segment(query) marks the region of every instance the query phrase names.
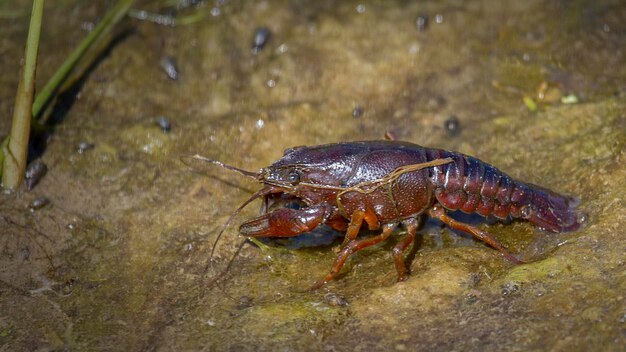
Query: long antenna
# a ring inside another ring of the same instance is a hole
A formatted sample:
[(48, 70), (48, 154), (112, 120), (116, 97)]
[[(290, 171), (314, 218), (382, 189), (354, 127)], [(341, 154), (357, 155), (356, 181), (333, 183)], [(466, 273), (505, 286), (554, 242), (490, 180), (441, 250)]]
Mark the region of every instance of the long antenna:
[(242, 209), (253, 201), (258, 198), (269, 194), (273, 192), (273, 188), (269, 187), (265, 187), (255, 193), (247, 200), (234, 211), (226, 222), (222, 226), (214, 242), (213, 247), (210, 254), (209, 263), (205, 269), (205, 274), (210, 266), (213, 270), (213, 258), (214, 252), (218, 242), (226, 228), (239, 213)]
[(190, 162), (188, 162), (188, 158), (210, 163), (219, 166), (239, 173), (247, 177), (251, 177), (258, 181), (260, 173), (253, 172), (238, 168), (234, 166), (229, 165), (217, 160), (208, 158), (198, 154), (192, 155), (194, 156), (184, 155), (179, 159), (186, 165), (193, 168)]

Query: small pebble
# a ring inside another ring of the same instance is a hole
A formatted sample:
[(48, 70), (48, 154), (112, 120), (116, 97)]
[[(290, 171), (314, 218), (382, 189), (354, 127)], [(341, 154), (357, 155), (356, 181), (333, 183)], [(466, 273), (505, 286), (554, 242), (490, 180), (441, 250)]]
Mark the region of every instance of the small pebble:
[(444, 121), (444, 127), (448, 135), (452, 137), (458, 135), (460, 131), (460, 122), (458, 118), (454, 114)]
[(345, 298), (334, 293), (330, 292), (331, 293), (327, 293), (324, 297), (324, 300), (327, 304), (331, 306), (344, 307), (348, 305), (348, 303)]
[(468, 295), (465, 295), (464, 299), (466, 303), (471, 304), (475, 303), (478, 299), (477, 297), (471, 294), (466, 294)]
[(73, 278), (70, 278), (70, 279), (64, 282), (60, 288), (60, 290), (61, 294), (66, 295), (68, 295), (72, 293), (73, 291), (73, 285), (75, 281)]
[(46, 197), (40, 196), (35, 199), (30, 203), (28, 207), (30, 211), (33, 211), (38, 210), (49, 204), (51, 202)]
[(270, 37), (270, 32), (267, 28), (263, 27), (260, 27), (255, 30), (253, 38), (252, 49), (252, 54), (256, 55), (261, 51), (268, 41)]
[(284, 44), (279, 45), (277, 49), (277, 52), (281, 54), (283, 54), (288, 51), (288, 45), (286, 43), (282, 43)]
[(26, 183), (27, 188), (29, 191), (33, 189), (40, 180), (47, 172), (47, 167), (40, 159), (36, 159), (30, 163), (27, 167), (25, 175)]
[(426, 30), (428, 26), (428, 22), (429, 20), (427, 15), (421, 15), (417, 17), (416, 22), (416, 26), (418, 31), (421, 32)]
[(167, 75), (171, 80), (177, 80), (179, 76), (179, 73), (178, 68), (174, 59), (170, 57), (163, 57), (160, 62), (160, 64), (163, 69)]
[(520, 289), (520, 284), (516, 282), (509, 282), (502, 286), (501, 293), (504, 296), (510, 296), (517, 293)]
[(239, 310), (251, 307), (253, 303), (253, 299), (251, 297), (247, 296), (241, 296), (237, 305), (236, 308), (237, 309)]
[(95, 146), (95, 144), (84, 141), (80, 141), (82, 142), (79, 142), (78, 147), (77, 149), (79, 154), (82, 154), (88, 150), (93, 149)]
[(477, 285), (481, 280), (481, 276), (480, 275), (476, 273), (472, 273), (470, 276), (470, 285), (473, 286)]
[(171, 128), (171, 124), (167, 117), (163, 116), (158, 116), (155, 121), (162, 131), (166, 133), (170, 132)]

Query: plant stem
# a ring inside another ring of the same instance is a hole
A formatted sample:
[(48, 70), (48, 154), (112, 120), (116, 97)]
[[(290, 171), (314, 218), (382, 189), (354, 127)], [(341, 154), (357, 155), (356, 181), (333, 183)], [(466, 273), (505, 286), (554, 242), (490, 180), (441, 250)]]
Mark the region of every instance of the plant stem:
[(4, 156), (2, 182), (4, 187), (11, 189), (17, 188), (23, 180), (26, 167), (32, 108), (33, 99), (35, 88), (35, 80), (36, 68), (44, 0), (34, 0), (25, 52), (25, 60), (21, 72), (21, 78), (18, 84), (10, 137), (8, 144), (3, 149)]
[(38, 117), (42, 109), (51, 98), (59, 87), (67, 77), (76, 64), (83, 56), (93, 43), (109, 30), (120, 20), (126, 15), (134, 0), (119, 0), (114, 7), (108, 12), (106, 16), (83, 40), (76, 49), (72, 52), (37, 95), (32, 106), (32, 113), (34, 117)]
[[(105, 17), (87, 36), (62, 64), (48, 81), (42, 90), (38, 93), (33, 102), (34, 86), (30, 99), (30, 126), (26, 126), (26, 123), (21, 122), (19, 134), (28, 136), (29, 129), (33, 129), (36, 132), (46, 131), (45, 121), (40, 121), (37, 119), (40, 115), (47, 102), (52, 98), (59, 88), (66, 80), (70, 73), (89, 48), (127, 14), (134, 0), (118, 0), (115, 6), (109, 11)], [(12, 154), (13, 150), (8, 147), (11, 137), (13, 133), (0, 144), (0, 175), (4, 179), (3, 172), (16, 166), (9, 166), (4, 170), (5, 160), (11, 159), (14, 161), (6, 161), (6, 164), (12, 163), (15, 165), (16, 155)], [(18, 107), (19, 93), (14, 111), (14, 118), (19, 110)], [(18, 92), (22, 91), (26, 85), (19, 85)], [(34, 6), (39, 2), (43, 3), (43, 1), (38, 0), (34, 2)], [(27, 138), (21, 140), (27, 145)], [(14, 121), (14, 128), (19, 127)], [(34, 74), (31, 84), (34, 84)], [(8, 187), (5, 180), (4, 185)], [(9, 177), (16, 177), (15, 174)], [(21, 109), (25, 109), (22, 105)]]

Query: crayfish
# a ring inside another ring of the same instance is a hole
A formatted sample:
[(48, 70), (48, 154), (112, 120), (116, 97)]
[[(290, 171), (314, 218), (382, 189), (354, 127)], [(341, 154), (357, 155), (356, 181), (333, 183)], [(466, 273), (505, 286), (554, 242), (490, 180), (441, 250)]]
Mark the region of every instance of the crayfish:
[[(417, 233), (420, 218), (423, 214), (438, 219), (453, 229), (468, 233), (499, 251), (505, 259), (515, 263), (523, 262), (506, 250), (498, 240), (486, 231), (451, 218), (446, 211), (459, 211), (504, 219), (521, 219), (529, 221), (544, 230), (554, 232), (574, 231), (580, 227), (581, 221), (575, 208), (578, 204), (575, 199), (532, 184), (516, 180), (491, 165), (473, 157), (456, 152), (427, 148), (411, 143), (395, 141), (363, 141), (330, 144), (310, 147), (298, 147), (287, 149), (282, 158), (258, 172), (250, 172), (213, 160), (196, 157), (253, 178), (265, 185), (234, 212), (223, 228), (247, 205), (257, 198), (263, 198), (262, 215), (240, 224), (239, 231), (242, 235), (252, 237), (292, 237), (311, 231), (322, 223), (346, 234), (343, 245), (329, 273), (315, 284), (315, 289), (336, 278), (346, 261), (353, 253), (386, 240), (399, 225), (406, 227), (406, 235), (393, 247), (393, 257), (399, 281), (405, 281), (408, 275), (403, 253), (413, 243)], [(269, 205), (279, 199), (299, 202), (300, 208), (282, 207), (271, 210)], [(362, 239), (357, 239), (360, 230), (365, 224), (369, 229), (381, 231), (378, 235)]]

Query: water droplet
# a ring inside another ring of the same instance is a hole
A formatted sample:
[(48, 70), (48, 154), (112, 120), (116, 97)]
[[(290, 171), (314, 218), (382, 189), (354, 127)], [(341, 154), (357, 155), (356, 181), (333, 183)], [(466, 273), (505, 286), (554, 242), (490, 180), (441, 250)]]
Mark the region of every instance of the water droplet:
[(90, 32), (91, 31), (92, 31), (95, 26), (96, 25), (92, 22), (83, 22), (81, 26), (81, 28)]
[(281, 44), (277, 49), (278, 53), (282, 54), (288, 51), (288, 45), (285, 43)]
[(90, 143), (85, 141), (81, 141), (78, 145), (77, 150), (79, 154), (82, 154), (89, 150), (94, 148), (95, 146), (95, 144), (94, 143)]
[(460, 130), (460, 123), (459, 118), (454, 115), (451, 116), (447, 118), (444, 122), (444, 127), (446, 130), (449, 136), (455, 136), (459, 134)]
[(523, 219), (527, 219), (530, 217), (531, 213), (531, 207), (529, 206), (523, 206), (520, 211), (521, 216)]
[(580, 212), (577, 217), (577, 221), (579, 224), (583, 224), (583, 223), (587, 222), (588, 218), (588, 214), (584, 212)]

